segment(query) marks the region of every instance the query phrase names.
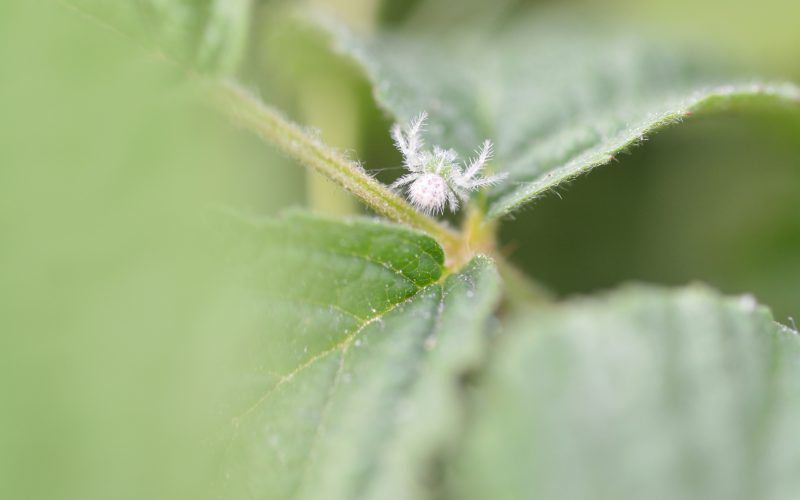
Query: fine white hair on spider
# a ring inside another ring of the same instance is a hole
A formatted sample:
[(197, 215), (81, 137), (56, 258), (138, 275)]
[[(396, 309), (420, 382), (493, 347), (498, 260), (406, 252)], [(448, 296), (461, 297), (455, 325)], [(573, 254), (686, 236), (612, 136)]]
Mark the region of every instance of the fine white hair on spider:
[(457, 163), (459, 155), (453, 150), (434, 146), (432, 150), (426, 150), (421, 136), (428, 113), (421, 112), (404, 129), (399, 123), (392, 126), (391, 133), (397, 148), (404, 156), (404, 167), (409, 173), (402, 176), (389, 187), (395, 189), (407, 186), (407, 194), (410, 201), (418, 210), (430, 214), (441, 214), (447, 205), (452, 212), (458, 211), (460, 203), (468, 200), (470, 192), (499, 183), (507, 174), (493, 175), (484, 177), (480, 175), (486, 164), (492, 158), (493, 148), (491, 141), (485, 140), (477, 153), (477, 157), (462, 166)]

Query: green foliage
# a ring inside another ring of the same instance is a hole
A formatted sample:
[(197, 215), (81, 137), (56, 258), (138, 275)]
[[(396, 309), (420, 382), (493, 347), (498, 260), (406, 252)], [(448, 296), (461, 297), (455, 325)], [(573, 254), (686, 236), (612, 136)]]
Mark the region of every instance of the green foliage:
[[(509, 180), (473, 200), (459, 230), (419, 213), (346, 154), (325, 145), (315, 132), (293, 122), (281, 111), (235, 80), (245, 51), (255, 67), (243, 72), (265, 89), (277, 68), (258, 68), (262, 39), (247, 36), (261, 26), (267, 2), (156, 0), (129, 1), (69, 0), (75, 6), (166, 55), (179, 66), (145, 58), (135, 45), (68, 10), (25, 1), (0, 5), (0, 51), (7, 66), (0, 83), (6, 116), (0, 136), (0, 222), (5, 239), (0, 251), (1, 385), (7, 407), (0, 423), (0, 498), (94, 498), (432, 499), (537, 498), (790, 499), (800, 493), (800, 338), (749, 295), (731, 298), (704, 286), (670, 289), (632, 285), (597, 297), (553, 301), (507, 261), (496, 233), (501, 217), (692, 113), (749, 108), (798, 112), (799, 88), (732, 78), (702, 57), (563, 16), (519, 14), (512, 0), (483, 18), (481, 2), (470, 1), (452, 27), (432, 16), (358, 37), (335, 23), (328, 25), (337, 44), (366, 70), (379, 103), (402, 122), (424, 109), (429, 112), (431, 141), (465, 155), (487, 137), (497, 144), (496, 170), (510, 173)], [(266, 217), (219, 216), (216, 204), (242, 206), (244, 184), (278, 207), (303, 199), (272, 164), (262, 178), (246, 174), (242, 166), (262, 168), (262, 153), (200, 106), (211, 103), (299, 164), (317, 170), (391, 222), (362, 218), (338, 219), (293, 210)], [(29, 26), (43, 27), (49, 36), (28, 47)], [(420, 12), (452, 12), (452, 3), (435, 0)]]
[(509, 172), (509, 179), (491, 191), (486, 202), (489, 217), (501, 217), (560, 184), (614, 159), (615, 155), (642, 141), (647, 135), (698, 112), (747, 106), (756, 108), (775, 103), (800, 107), (800, 89), (792, 84), (764, 84), (736, 78), (714, 68), (715, 64), (628, 34), (620, 34), (596, 24), (589, 25), (562, 16), (547, 15), (534, 17), (524, 16), (501, 25), (476, 22), (448, 27), (411, 24), (369, 37), (355, 35), (332, 20), (324, 21), (340, 49), (363, 66), (374, 87), (376, 99), (399, 121), (406, 122), (424, 109), (432, 115), (428, 135), (434, 143), (457, 149), (464, 156), (487, 137), (496, 143), (495, 172)]
[(240, 228), (235, 261), (242, 271), (254, 315), (253, 337), (247, 343), (255, 367), (239, 390), (253, 393), (232, 419), (232, 436), (226, 448), (226, 488), (231, 498), (318, 498), (321, 490), (327, 498), (420, 498), (436, 467), (435, 458), (457, 438), (462, 416), (459, 407), (460, 378), (479, 365), (485, 348), (486, 332), (498, 295), (498, 281), (490, 260), (478, 257), (461, 272), (441, 280), (443, 251), (429, 238), (398, 227), (367, 221), (338, 222), (294, 214), (280, 221)]
[(776, 324), (767, 310), (748, 296), (726, 299), (705, 288), (695, 287), (672, 291), (641, 287), (629, 287), (600, 298), (578, 299), (539, 309), (514, 321), (503, 334), (480, 388), (469, 403), (474, 412), (463, 449), (457, 454), (451, 497), (462, 499), (586, 498), (609, 499), (786, 499), (800, 491), (800, 450), (796, 422), (800, 401), (800, 336)]
[(167, 56), (187, 65), (215, 74), (231, 73), (235, 71), (245, 51), (250, 18), (252, 0), (142, 0), (123, 2), (112, 0), (66, 0), (69, 4), (109, 22), (118, 27), (139, 37), (152, 46), (164, 50)]
[[(199, 482), (208, 461), (197, 445), (210, 436), (216, 416), (208, 400), (219, 400), (217, 358), (227, 350), (223, 331), (234, 323), (236, 308), (218, 306), (216, 318), (206, 311), (217, 302), (217, 285), (224, 279), (203, 221), (213, 199), (243, 197), (230, 176), (241, 175), (243, 165), (262, 167), (263, 155), (249, 156), (245, 141), (195, 102), (191, 85), (180, 81), (175, 68), (143, 56), (141, 48), (73, 10), (45, 2), (10, 1), (0, 5), (0, 49), (4, 66), (0, 82), (3, 119), (0, 124), (0, 224), (3, 236), (0, 259), (0, 392), (4, 395), (0, 417), (0, 498), (70, 500), (202, 498), (205, 490)], [(292, 186), (273, 178), (274, 200), (285, 200)]]

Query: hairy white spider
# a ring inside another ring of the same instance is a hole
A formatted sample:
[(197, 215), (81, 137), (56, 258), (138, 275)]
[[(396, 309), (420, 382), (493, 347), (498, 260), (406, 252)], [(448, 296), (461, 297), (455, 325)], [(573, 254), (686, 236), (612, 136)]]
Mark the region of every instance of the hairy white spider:
[(404, 157), (404, 167), (409, 173), (402, 176), (389, 187), (395, 189), (406, 186), (409, 200), (419, 210), (429, 214), (441, 214), (447, 205), (453, 213), (458, 210), (460, 202), (466, 202), (470, 192), (498, 183), (505, 178), (506, 174), (483, 177), (479, 175), (492, 155), (492, 142), (486, 139), (478, 152), (478, 156), (463, 167), (457, 163), (458, 155), (454, 150), (434, 146), (432, 151), (423, 150), (424, 145), (421, 135), (428, 114), (421, 112), (404, 130), (398, 123), (393, 126), (391, 132), (397, 148)]

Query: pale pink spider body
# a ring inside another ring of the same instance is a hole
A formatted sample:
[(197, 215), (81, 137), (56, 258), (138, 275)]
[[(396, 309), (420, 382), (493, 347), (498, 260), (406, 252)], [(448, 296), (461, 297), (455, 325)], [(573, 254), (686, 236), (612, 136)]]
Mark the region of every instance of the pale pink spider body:
[(413, 205), (417, 207), (424, 207), (428, 212), (435, 213), (441, 213), (448, 198), (449, 190), (446, 182), (441, 176), (434, 173), (424, 173), (417, 176), (410, 184), (408, 191), (409, 198)]
[(398, 124), (394, 125), (391, 132), (397, 148), (403, 155), (405, 168), (409, 173), (402, 176), (390, 186), (395, 189), (408, 185), (407, 192), (410, 201), (418, 210), (430, 214), (441, 214), (447, 205), (453, 213), (458, 210), (460, 203), (468, 200), (470, 192), (498, 183), (505, 178), (506, 174), (483, 177), (479, 175), (492, 155), (492, 143), (488, 140), (484, 141), (477, 157), (468, 164), (462, 166), (457, 163), (458, 155), (454, 150), (434, 146), (432, 151), (422, 149), (424, 145), (421, 135), (427, 114), (421, 113), (404, 129)]

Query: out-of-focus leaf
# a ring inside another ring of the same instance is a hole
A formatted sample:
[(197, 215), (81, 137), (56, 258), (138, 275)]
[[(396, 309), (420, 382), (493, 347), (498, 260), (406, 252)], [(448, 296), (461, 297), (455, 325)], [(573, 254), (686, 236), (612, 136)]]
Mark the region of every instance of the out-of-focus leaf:
[(431, 238), (397, 227), (369, 221), (336, 222), (292, 214), (283, 220), (238, 229), (241, 244), (232, 259), (241, 265), (250, 300), (243, 308), (265, 327), (255, 331), (251, 346), (255, 368), (247, 377), (244, 391), (249, 394), (232, 419), (232, 434), (225, 458), (227, 494), (269, 499), (302, 498), (356, 499), (424, 498), (437, 479), (437, 456), (454, 443), (461, 425), (460, 378), (482, 361), (485, 335), (498, 294), (498, 281), (490, 260), (478, 257), (461, 272), (441, 281), (443, 253)]
[(631, 287), (601, 299), (582, 299), (538, 310), (511, 326), (504, 335), (483, 384), (472, 402), (475, 413), (452, 480), (453, 498), (466, 499), (705, 499), (789, 499), (800, 490), (800, 344), (797, 333), (775, 323), (766, 308), (757, 306), (750, 296), (730, 300), (702, 287), (675, 291)]
[(536, 202), (535, 209), (522, 211), (503, 224), (501, 240), (526, 250), (513, 252), (513, 261), (561, 296), (606, 290), (621, 282), (636, 281), (676, 286), (699, 280), (730, 294), (751, 292), (759, 302), (768, 305), (779, 320), (800, 314), (800, 216), (800, 113), (776, 110), (760, 112), (728, 113), (697, 118), (664, 132), (631, 155), (622, 155), (612, 168), (604, 168), (569, 187), (563, 196), (546, 196)]
[(739, 106), (760, 106), (778, 103), (800, 108), (800, 88), (790, 84), (770, 84), (747, 81), (724, 75), (714, 68), (714, 61), (706, 61), (629, 36), (561, 16), (546, 15), (538, 19), (523, 15), (513, 22), (464, 24), (452, 26), (411, 25), (370, 36), (358, 36), (334, 22), (325, 22), (338, 46), (363, 66), (374, 87), (377, 100), (400, 121), (406, 121), (424, 109), (431, 114), (428, 135), (431, 141), (457, 150), (466, 157), (487, 137), (496, 143), (495, 171), (508, 172), (509, 178), (489, 193), (487, 210), (492, 217), (500, 217), (562, 183), (612, 160), (616, 154), (641, 141), (645, 136), (696, 112)]
[(147, 0), (129, 1), (107, 0), (67, 0), (68, 3), (124, 31), (145, 39), (148, 44), (162, 49), (165, 53), (181, 62), (211, 73), (230, 73), (235, 71), (246, 47), (252, 0)]
[[(140, 47), (58, 2), (0, 1), (0, 100), (4, 118), (0, 122), (0, 339), (0, 499), (97, 500), (147, 500), (206, 499), (209, 450), (202, 444), (217, 426), (218, 382), (227, 371), (211, 369), (234, 335), (238, 308), (216, 305), (217, 285), (227, 276), (216, 258), (214, 235), (207, 232), (206, 213), (222, 199), (241, 201), (239, 185), (260, 185), (259, 197), (282, 201), (296, 189), (276, 173), (268, 159), (245, 148), (248, 140), (192, 97), (199, 89), (176, 81), (182, 72), (143, 56)], [(256, 168), (273, 171), (268, 183), (250, 174)], [(213, 305), (216, 328), (205, 328)]]

